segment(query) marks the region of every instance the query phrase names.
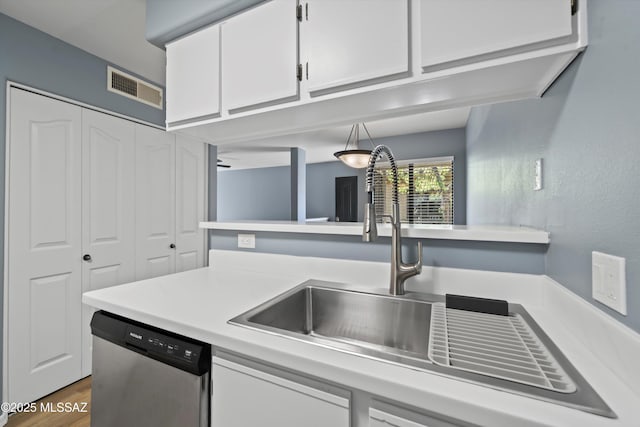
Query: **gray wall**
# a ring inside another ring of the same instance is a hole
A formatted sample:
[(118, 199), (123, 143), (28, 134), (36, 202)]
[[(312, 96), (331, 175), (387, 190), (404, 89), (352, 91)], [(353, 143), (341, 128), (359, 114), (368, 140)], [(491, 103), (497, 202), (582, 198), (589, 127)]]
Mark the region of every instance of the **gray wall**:
[(307, 197), (307, 218), (328, 217), (331, 222), (335, 220), (335, 177), (357, 176), (358, 183), (358, 199), (357, 203), (358, 211), (358, 220), (363, 221), (363, 205), (365, 202), (366, 193), (364, 188), (365, 184), (365, 171), (361, 169), (355, 169), (350, 167), (339, 161), (331, 161), (333, 162), (317, 163), (307, 165), (307, 189), (306, 193)]
[(278, 167), (238, 170), (218, 170), (217, 207), (217, 221), (242, 220), (290, 220), (290, 198), (290, 167), (285, 167)]
[[(3, 201), (5, 185), (6, 87), (7, 80), (24, 84), (59, 95), (160, 125), (164, 125), (164, 112), (106, 91), (106, 70), (107, 62), (101, 59), (23, 24), (0, 13), (0, 193)], [(0, 248), (0, 274), (3, 270), (4, 244)], [(0, 212), (0, 221), (4, 224), (4, 208)], [(2, 330), (2, 315), (0, 311), (0, 331)], [(2, 296), (0, 292), (0, 310), (2, 309)], [(4, 241), (4, 227), (0, 232)]]
[[(218, 174), (218, 220), (248, 219), (281, 220), (289, 220), (290, 187), (289, 166), (281, 167), (239, 170), (220, 170)], [(398, 160), (432, 157), (451, 156), (455, 157), (454, 204), (454, 223), (465, 224), (466, 218), (466, 163), (465, 130), (460, 129), (421, 133), (376, 139), (374, 143), (388, 145)], [(363, 215), (365, 171), (351, 168), (338, 161), (307, 165), (306, 189), (307, 197), (307, 218), (328, 217), (333, 221), (335, 216), (335, 177), (358, 175), (359, 196), (358, 205), (358, 217), (361, 222)]]
[[(468, 223), (521, 224), (542, 228), (551, 232), (551, 243), (545, 260), (547, 275), (634, 329), (640, 332), (640, 170), (638, 163), (640, 156), (640, 58), (638, 54), (640, 3), (634, 0), (588, 1), (589, 23), (589, 46), (541, 99), (474, 108), (467, 129), (468, 191)], [(596, 250), (626, 258), (628, 317), (623, 316), (591, 299), (591, 252)], [(532, 192), (534, 160), (544, 157), (544, 190)]]
[[(375, 242), (363, 243), (361, 236), (317, 235), (290, 233), (260, 232), (251, 233), (256, 235), (256, 249), (237, 249), (237, 231), (211, 230), (211, 249), (250, 251), (317, 257), (386, 262), (390, 261), (391, 247), (390, 238), (380, 237)], [(544, 255), (546, 251), (546, 245), (535, 244), (479, 242), (429, 239), (423, 242), (423, 265), (430, 266), (509, 272), (531, 274), (544, 274)], [(403, 253), (405, 262), (415, 261), (417, 239), (403, 239), (404, 246)]]

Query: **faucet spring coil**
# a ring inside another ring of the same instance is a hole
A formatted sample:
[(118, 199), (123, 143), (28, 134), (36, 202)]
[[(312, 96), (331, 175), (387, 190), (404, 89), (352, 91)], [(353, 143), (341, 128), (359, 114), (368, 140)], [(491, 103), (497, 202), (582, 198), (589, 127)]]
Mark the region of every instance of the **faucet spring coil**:
[(397, 185), (398, 179), (398, 173), (395, 159), (389, 148), (384, 145), (378, 145), (372, 152), (369, 161), (366, 173), (366, 192), (373, 192), (373, 187), (374, 169), (377, 159), (384, 153), (389, 160), (393, 176), (393, 181), (394, 183), (392, 195), (392, 201), (394, 204), (398, 203), (398, 189)]

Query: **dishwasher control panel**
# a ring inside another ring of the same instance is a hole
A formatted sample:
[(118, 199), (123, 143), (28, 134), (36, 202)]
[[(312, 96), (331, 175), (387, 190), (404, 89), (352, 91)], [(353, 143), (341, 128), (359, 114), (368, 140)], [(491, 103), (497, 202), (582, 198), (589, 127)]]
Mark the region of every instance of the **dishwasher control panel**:
[(137, 352), (142, 353), (156, 360), (195, 374), (200, 375), (209, 369), (211, 357), (211, 346), (207, 344), (170, 332), (104, 312), (97, 312), (91, 322), (92, 334)]
[(198, 345), (189, 343), (185, 341), (143, 328), (128, 325), (126, 333), (126, 342), (134, 346), (159, 355), (168, 357), (181, 359), (188, 363), (193, 363), (198, 361), (200, 356), (200, 346)]

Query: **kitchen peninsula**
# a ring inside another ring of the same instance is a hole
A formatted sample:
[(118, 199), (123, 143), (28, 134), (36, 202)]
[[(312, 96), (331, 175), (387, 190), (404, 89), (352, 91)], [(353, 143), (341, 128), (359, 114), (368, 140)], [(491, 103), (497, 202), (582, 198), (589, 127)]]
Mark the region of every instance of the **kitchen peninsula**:
[[(425, 372), (350, 354), (229, 324), (228, 320), (310, 278), (347, 283), (350, 288), (384, 294), (388, 278), (388, 264), (380, 263), (213, 250), (210, 254), (210, 267), (85, 293), (82, 302), (100, 309), (210, 343), (214, 346), (212, 425), (216, 426), (219, 395), (237, 396), (233, 390), (221, 390), (216, 382), (216, 371), (247, 371), (250, 378), (258, 378), (291, 392), (291, 387), (318, 391), (341, 409), (354, 427), (367, 425), (381, 419), (420, 420), (423, 424), (396, 424), (415, 425), (567, 426), (632, 426), (635, 422), (635, 411), (640, 401), (637, 387), (639, 374), (633, 364), (640, 354), (638, 336), (570, 293), (545, 276), (475, 271), (430, 267), (407, 284), (409, 289), (440, 294), (447, 292), (502, 299), (523, 304), (536, 321), (619, 417), (611, 419)], [(252, 387), (242, 405), (256, 405), (253, 411), (269, 410), (255, 400), (270, 397), (254, 395)], [(295, 408), (284, 406), (279, 411), (280, 416), (296, 418)], [(607, 368), (600, 360), (611, 357), (618, 359)], [(581, 331), (586, 328), (591, 330), (590, 339)], [(246, 411), (236, 412), (237, 416), (246, 417)]]

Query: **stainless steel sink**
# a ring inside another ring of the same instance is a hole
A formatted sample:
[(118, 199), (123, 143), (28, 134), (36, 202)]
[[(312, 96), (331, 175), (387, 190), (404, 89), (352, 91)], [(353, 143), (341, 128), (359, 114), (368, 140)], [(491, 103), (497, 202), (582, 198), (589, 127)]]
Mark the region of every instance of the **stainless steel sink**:
[(314, 338), (318, 340), (327, 339), (347, 345), (369, 348), (378, 352), (404, 354), (426, 359), (428, 342), (431, 305), (425, 302), (311, 286), (305, 286), (297, 290), (280, 301), (247, 317), (247, 322), (282, 332)]
[[(230, 323), (323, 346), (361, 356), (377, 359), (415, 369), (424, 370), (502, 390), (560, 404), (615, 419), (614, 413), (576, 370), (521, 306), (516, 304), (509, 304), (510, 314), (526, 322), (525, 328), (536, 336), (558, 365), (558, 371), (570, 378), (571, 386), (561, 390), (552, 390), (506, 379), (498, 375), (489, 375), (434, 363), (429, 351), (432, 313), (431, 309), (442, 305), (432, 304), (443, 301), (443, 297), (418, 294), (410, 294), (403, 296), (388, 296), (342, 289), (345, 285), (316, 281), (307, 281), (299, 286), (232, 319)], [(495, 366), (502, 365), (502, 354), (497, 354)], [(469, 346), (472, 350), (481, 344), (473, 343)]]

